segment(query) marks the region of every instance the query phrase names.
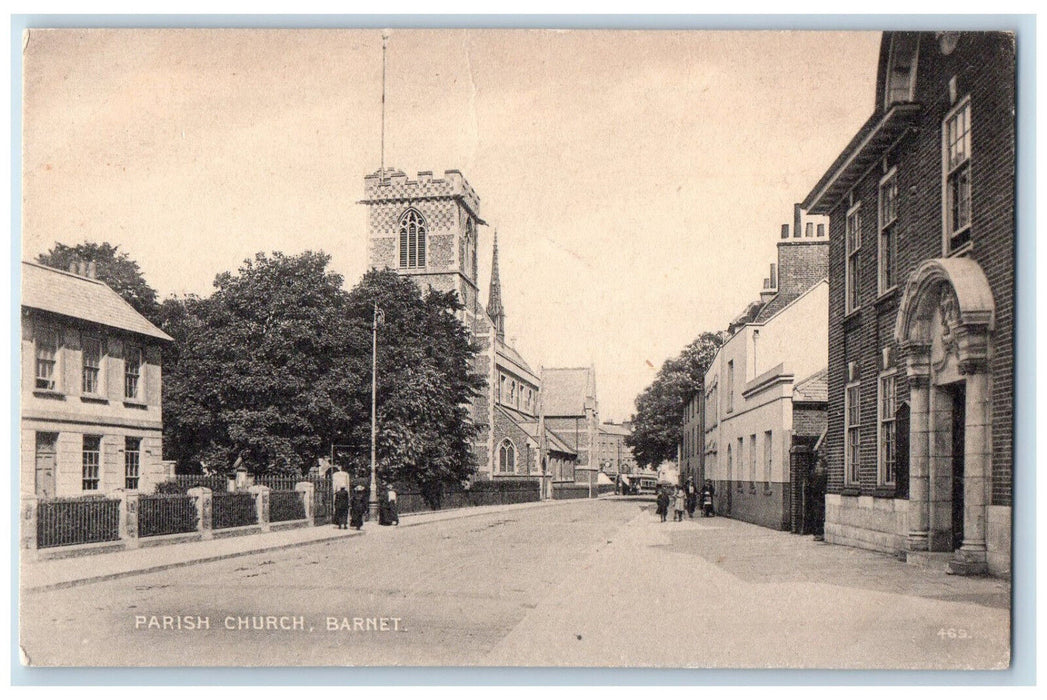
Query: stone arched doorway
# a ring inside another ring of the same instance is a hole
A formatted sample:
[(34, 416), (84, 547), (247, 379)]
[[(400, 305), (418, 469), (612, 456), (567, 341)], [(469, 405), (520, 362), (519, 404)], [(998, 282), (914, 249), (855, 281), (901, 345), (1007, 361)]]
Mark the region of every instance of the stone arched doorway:
[(949, 571), (956, 573), (984, 573), (986, 569), (986, 529), (991, 477), (991, 411), (988, 363), (994, 320), (994, 300), (984, 272), (976, 262), (966, 258), (928, 259), (909, 278), (898, 314), (894, 335), (905, 358), (910, 394), (908, 548), (913, 551), (954, 552)]

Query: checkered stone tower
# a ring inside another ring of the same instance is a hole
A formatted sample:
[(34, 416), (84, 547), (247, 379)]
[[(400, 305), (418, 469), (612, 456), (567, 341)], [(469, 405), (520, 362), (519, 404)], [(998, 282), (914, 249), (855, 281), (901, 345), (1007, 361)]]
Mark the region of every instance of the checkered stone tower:
[(401, 170), (389, 168), (365, 176), (365, 198), (360, 202), (368, 206), (368, 266), (373, 269), (390, 269), (415, 281), (424, 292), (429, 286), (440, 291), (456, 291), (464, 307), (459, 317), (481, 348), (474, 363), (474, 371), (487, 378), (488, 388), (472, 401), (471, 419), (480, 431), (473, 448), (480, 478), (490, 474), (493, 448), (491, 438), (494, 405), (491, 389), (495, 384), (495, 343), (491, 320), (479, 300), (477, 253), (479, 227), (486, 224), (479, 216), (480, 198), (458, 170), (446, 170), (442, 178), (434, 178), (432, 171), (421, 171), (413, 181)]
[(416, 180), (410, 180), (404, 172), (392, 168), (370, 174), (365, 179), (366, 198), (361, 202), (368, 206), (368, 255), (370, 268), (389, 268), (415, 280), (424, 291), (429, 286), (441, 291), (456, 291), (465, 307), (463, 321), (471, 327), (482, 310), (478, 300), (477, 265), (478, 228), (484, 223), (479, 217), (479, 197), (458, 170), (446, 170), (443, 178), (434, 178), (431, 171), (420, 171)]

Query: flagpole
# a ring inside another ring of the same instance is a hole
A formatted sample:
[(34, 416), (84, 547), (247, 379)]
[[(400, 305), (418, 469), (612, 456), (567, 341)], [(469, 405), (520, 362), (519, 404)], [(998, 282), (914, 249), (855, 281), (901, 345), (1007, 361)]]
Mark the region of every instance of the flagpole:
[(372, 374), (371, 419), (371, 463), (369, 507), (369, 516), (374, 522), (378, 515), (378, 500), (376, 466), (376, 364), (378, 309), (375, 301), (373, 309), (372, 336)]
[(383, 31), (382, 40), (382, 88), (381, 111), (381, 155), (380, 184), (385, 184), (384, 152), (385, 136), (385, 118), (386, 96), (386, 49), (388, 36)]

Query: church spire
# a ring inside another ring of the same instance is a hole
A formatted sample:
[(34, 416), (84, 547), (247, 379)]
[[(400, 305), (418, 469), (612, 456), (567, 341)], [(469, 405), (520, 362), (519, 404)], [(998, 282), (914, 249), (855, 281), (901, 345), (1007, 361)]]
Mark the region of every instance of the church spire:
[(487, 306), (487, 310), (494, 324), (498, 341), (504, 343), (505, 323), (505, 313), (502, 305), (498, 261), (497, 229), (495, 230), (493, 241), (493, 254), (489, 298)]

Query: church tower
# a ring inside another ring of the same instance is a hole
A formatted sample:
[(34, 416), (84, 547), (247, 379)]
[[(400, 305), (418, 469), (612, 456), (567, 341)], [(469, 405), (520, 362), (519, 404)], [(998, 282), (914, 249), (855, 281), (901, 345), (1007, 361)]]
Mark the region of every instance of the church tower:
[(505, 343), (505, 314), (501, 299), (501, 293), (498, 260), (497, 230), (495, 231), (493, 242), (493, 252), (491, 276), (487, 311), (494, 325), (496, 335), (499, 342)]
[(368, 206), (368, 260), (370, 269), (390, 269), (413, 280), (423, 291), (430, 287), (440, 291), (456, 291), (464, 307), (459, 320), (471, 331), (473, 341), (479, 349), (474, 358), (472, 370), (485, 379), (486, 389), (470, 401), (470, 419), (477, 432), (472, 447), (478, 474), (490, 477), (494, 449), (492, 428), (495, 418), (496, 356), (497, 346), (493, 326), (479, 299), (477, 252), (479, 226), (487, 224), (479, 217), (480, 198), (458, 170), (446, 170), (442, 178), (434, 178), (431, 171), (421, 171), (413, 181), (403, 171), (387, 168), (365, 176), (365, 198), (360, 203)]
[(432, 171), (421, 171), (413, 181), (401, 170), (388, 168), (365, 176), (365, 199), (360, 202), (368, 206), (368, 255), (370, 268), (389, 268), (415, 280), (424, 291), (428, 285), (440, 291), (456, 291), (464, 306), (463, 322), (474, 330), (482, 309), (479, 300), (477, 254), (479, 225), (486, 225), (479, 217), (479, 197), (458, 170), (447, 170), (442, 178), (434, 178)]

